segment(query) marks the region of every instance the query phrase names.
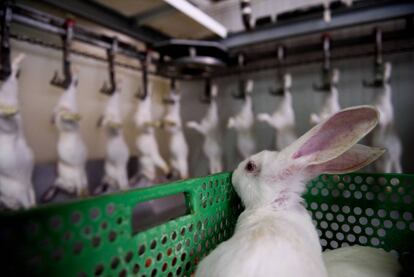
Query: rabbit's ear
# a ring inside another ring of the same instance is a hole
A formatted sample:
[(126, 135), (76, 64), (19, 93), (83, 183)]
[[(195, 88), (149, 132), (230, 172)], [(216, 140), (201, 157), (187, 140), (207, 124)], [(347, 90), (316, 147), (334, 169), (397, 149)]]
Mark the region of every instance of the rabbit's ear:
[(384, 149), (380, 148), (370, 147), (360, 144), (356, 144), (347, 151), (341, 155), (327, 162), (319, 164), (313, 165), (308, 166), (306, 170), (312, 175), (318, 175), (322, 173), (337, 174), (347, 173), (355, 171), (366, 166), (380, 157), (385, 151)]
[(321, 164), (331, 161), (343, 154), (348, 150), (375, 127), (378, 121), (378, 112), (373, 106), (357, 106), (340, 111), (311, 129), (289, 147), (292, 154), (291, 159), (299, 161), (306, 166)]

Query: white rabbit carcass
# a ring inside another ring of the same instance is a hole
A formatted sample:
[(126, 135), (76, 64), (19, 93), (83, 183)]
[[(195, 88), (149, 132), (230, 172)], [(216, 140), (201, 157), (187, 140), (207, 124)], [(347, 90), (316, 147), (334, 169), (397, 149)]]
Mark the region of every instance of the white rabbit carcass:
[(107, 142), (106, 147), (105, 174), (102, 182), (104, 186), (108, 185), (113, 188), (123, 190), (129, 189), (128, 188), (127, 163), (129, 158), (129, 150), (124, 138), (122, 126), (122, 118), (120, 110), (120, 102), (119, 104), (120, 95), (120, 91), (115, 91), (108, 101), (106, 106), (105, 111), (98, 124), (99, 125), (105, 128)]
[(392, 89), (389, 82), (392, 67), (391, 63), (388, 62), (384, 64), (384, 85), (382, 91), (378, 93), (375, 101), (375, 105), (380, 113), (378, 127), (373, 132), (373, 146), (383, 147), (388, 149), (387, 153), (376, 162), (376, 171), (382, 173), (402, 173), (402, 168), (401, 164), (402, 146), (401, 141), (394, 127), (394, 111), (392, 101)]
[(254, 116), (252, 100), (251, 96), (253, 88), (253, 80), (248, 80), (246, 83), (246, 96), (241, 111), (235, 116), (229, 119), (227, 127), (231, 129), (235, 129), (237, 132), (237, 148), (239, 152), (243, 159), (248, 157), (253, 154), (256, 150), (256, 146), (254, 134)]
[(279, 152), (263, 151), (248, 158), (240, 163), (232, 175), (232, 183), (236, 192), (240, 197), (245, 207), (237, 222), (234, 234), (230, 239), (222, 243), (205, 258), (201, 262), (196, 271), (196, 277), (225, 277), (236, 276), (253, 277), (269, 276), (322, 277), (327, 275), (317, 232), (312, 222), (312, 218), (302, 203), (301, 195), (305, 191), (307, 182), (321, 173), (348, 173), (363, 167), (375, 160), (383, 153), (383, 149), (367, 147), (356, 143), (376, 126), (378, 119), (378, 112), (371, 106), (359, 106), (340, 111), (310, 130), (288, 147)]
[(18, 94), (18, 87), (17, 74), (24, 55), (20, 54), (12, 61), (12, 71), (9, 77), (5, 80), (0, 89), (0, 185), (0, 203), (9, 209), (32, 208), (36, 203), (35, 195), (32, 182), (32, 176), (34, 165), (34, 159), (32, 150), (27, 143), (23, 132), (22, 119), (19, 109)]
[(401, 159), (402, 153), (402, 146), (401, 141), (397, 133), (393, 124), (390, 124), (385, 126), (378, 126), (376, 130), (374, 130), (373, 134), (372, 141), (373, 146), (386, 148), (388, 150), (375, 164), (377, 172), (382, 173), (402, 173)]
[(180, 179), (185, 179), (189, 177), (188, 160), (188, 145), (185, 138), (182, 127), (182, 122), (180, 112), (180, 95), (178, 91), (173, 90), (170, 91), (168, 99), (164, 99), (166, 106), (166, 111), (163, 120), (162, 124), (168, 134), (169, 139), (170, 165), (172, 170), (178, 173)]
[(292, 104), (292, 97), (291, 93), (289, 89), (291, 85), (291, 78), (290, 74), (285, 74), (284, 79), (284, 90), (283, 94), (282, 99), (274, 113), (272, 115), (264, 113), (258, 114), (257, 119), (267, 123), (271, 126), (276, 129), (276, 150), (282, 150), (296, 140), (297, 136), (295, 130), (295, 116)]
[(78, 76), (73, 76), (72, 82), (59, 99), (57, 106), (55, 107), (52, 120), (56, 126), (59, 134), (57, 147), (58, 157), (57, 171), (58, 175), (53, 186), (44, 194), (43, 200), (48, 201), (60, 190), (67, 193), (75, 194), (78, 196), (86, 196), (89, 194), (87, 177), (85, 169), (87, 158), (87, 149), (80, 132), (80, 123), (81, 117), (78, 111), (77, 98), (77, 90)]
[(331, 84), (330, 92), (324, 96), (323, 106), (322, 109), (319, 114), (312, 113), (310, 117), (310, 122), (313, 124), (317, 124), (321, 122), (340, 110), (339, 97), (338, 91), (336, 86), (339, 81), (339, 70), (335, 68), (332, 73), (331, 82), (332, 86)]
[(382, 249), (360, 246), (350, 246), (333, 250), (325, 251), (323, 254), (323, 259), (329, 276), (334, 277), (398, 277), (402, 270), (397, 258), (391, 254)]
[(155, 136), (155, 132), (154, 128), (158, 124), (153, 121), (151, 105), (152, 85), (148, 84), (148, 95), (144, 98), (138, 99), (136, 111), (134, 117), (134, 122), (138, 132), (136, 140), (136, 145), (138, 153), (139, 164), (140, 168), (139, 172), (146, 178), (151, 181), (155, 180), (156, 176), (156, 169), (157, 167), (161, 169), (165, 175), (169, 173), (169, 168), (167, 164), (160, 154), (157, 142)]
[(221, 172), (223, 170), (222, 161), (221, 134), (220, 135), (219, 117), (217, 104), (216, 99), (218, 90), (217, 85), (214, 84), (211, 89), (211, 98), (208, 110), (206, 114), (200, 123), (193, 121), (187, 122), (187, 127), (191, 128), (197, 131), (204, 136), (203, 150), (209, 161), (209, 170), (210, 174)]

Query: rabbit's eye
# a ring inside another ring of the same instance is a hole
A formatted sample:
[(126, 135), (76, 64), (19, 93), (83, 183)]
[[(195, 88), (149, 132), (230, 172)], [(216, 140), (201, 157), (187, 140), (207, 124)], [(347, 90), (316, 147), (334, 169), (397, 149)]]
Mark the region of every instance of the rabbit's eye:
[(250, 161), (248, 161), (245, 167), (245, 170), (249, 172), (252, 172), (256, 170), (256, 164), (254, 162)]

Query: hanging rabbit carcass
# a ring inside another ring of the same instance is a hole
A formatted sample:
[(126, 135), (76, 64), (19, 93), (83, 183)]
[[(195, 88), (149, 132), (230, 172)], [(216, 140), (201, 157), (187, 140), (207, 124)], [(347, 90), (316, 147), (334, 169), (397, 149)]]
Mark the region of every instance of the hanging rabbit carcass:
[(35, 194), (32, 182), (32, 176), (34, 165), (34, 160), (33, 153), (27, 142), (23, 131), (22, 120), (18, 98), (18, 83), (17, 76), (21, 62), (24, 58), (24, 54), (20, 54), (12, 61), (12, 71), (9, 77), (2, 84), (0, 90), (0, 185), (0, 203), (9, 209), (32, 208), (36, 203)]

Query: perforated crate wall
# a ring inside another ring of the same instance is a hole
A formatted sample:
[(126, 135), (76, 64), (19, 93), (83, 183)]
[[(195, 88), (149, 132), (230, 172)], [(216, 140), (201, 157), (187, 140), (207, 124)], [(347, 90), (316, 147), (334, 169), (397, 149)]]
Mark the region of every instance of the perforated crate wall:
[[(2, 224), (0, 238), (1, 252), (8, 254), (1, 260), (2, 273), (9, 271), (12, 276), (145, 276), (178, 276), (189, 275), (194, 269), (197, 262), (219, 242), (228, 238), (233, 232), (235, 222), (241, 209), (239, 201), (230, 184), (230, 175), (225, 173), (207, 177), (189, 180), (111, 195), (103, 196), (72, 203), (42, 207), (30, 211), (0, 216)], [(137, 203), (181, 193), (185, 194), (188, 214), (158, 226), (134, 235), (131, 222), (132, 212)]]
[[(189, 276), (199, 261), (219, 243), (231, 236), (238, 216), (242, 209), (238, 199), (230, 183), (230, 174), (224, 173), (211, 176), (105, 196), (59, 205), (41, 207), (30, 211), (1, 215), (0, 242), (4, 256), (1, 260), (2, 273), (13, 272), (14, 276)], [(322, 245), (326, 248), (334, 248), (349, 244), (370, 245), (403, 253), (413, 250), (414, 236), (413, 210), (414, 175), (381, 175), (353, 174), (344, 176), (321, 176), (309, 184), (309, 190), (305, 197), (309, 209), (319, 230)], [(188, 214), (137, 234), (132, 234), (132, 210), (138, 203), (175, 194), (185, 192)]]
[(414, 253), (414, 175), (402, 174), (352, 174), (348, 175), (321, 175), (310, 183), (305, 199), (307, 203), (307, 207), (313, 218), (321, 239), (321, 244), (324, 249), (333, 249), (343, 246), (357, 244), (382, 248), (388, 251), (403, 253), (407, 252)]

